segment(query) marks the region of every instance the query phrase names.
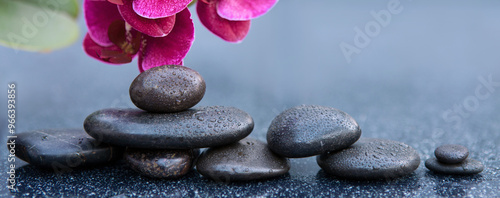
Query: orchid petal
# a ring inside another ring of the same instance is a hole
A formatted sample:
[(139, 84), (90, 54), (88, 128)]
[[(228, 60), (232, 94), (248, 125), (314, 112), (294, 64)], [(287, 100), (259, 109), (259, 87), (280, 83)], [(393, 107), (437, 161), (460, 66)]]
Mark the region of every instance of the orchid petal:
[(278, 0), (219, 0), (217, 7), (217, 13), (223, 18), (230, 20), (237, 21), (248, 20), (256, 18), (266, 13), (276, 4)]
[(124, 5), (124, 4), (123, 0), (106, 0), (109, 1), (111, 3), (118, 5)]
[(185, 9), (192, 0), (133, 0), (133, 8), (136, 13), (141, 16), (145, 18), (153, 19), (162, 18), (174, 15), (179, 12)]
[(197, 4), (197, 12), (201, 22), (206, 28), (216, 35), (225, 40), (229, 42), (236, 42), (234, 43), (240, 42), (245, 38), (250, 28), (250, 20), (244, 21), (231, 21), (223, 18), (218, 15), (216, 9), (216, 3), (214, 2), (208, 3), (208, 4), (203, 1), (199, 1)]
[(88, 29), (89, 34), (93, 41), (102, 46), (111, 46), (112, 44), (108, 37), (108, 28), (111, 23), (117, 20), (123, 20), (117, 8), (117, 5), (110, 3), (105, 0), (84, 0), (84, 10), (86, 22)]
[(86, 35), (83, 42), (84, 51), (90, 56), (96, 59), (105, 63), (112, 64), (121, 64), (128, 63), (132, 61), (133, 56), (123, 53), (121, 49), (118, 47), (114, 45), (107, 47), (105, 47), (101, 46), (94, 41), (92, 39), (90, 35), (91, 34), (86, 34)]
[(194, 25), (189, 10), (185, 9), (177, 14), (175, 25), (171, 32), (166, 37), (147, 37), (145, 48), (139, 53), (139, 70), (142, 72), (151, 68), (164, 65), (177, 65), (182, 64), (182, 61), (187, 54), (194, 40)]
[(170, 32), (174, 26), (175, 22), (175, 14), (169, 17), (156, 19), (150, 19), (144, 18), (140, 16), (133, 10), (132, 1), (128, 0), (124, 1), (124, 5), (118, 7), (120, 13), (124, 20), (128, 23), (135, 29), (143, 33), (153, 37), (163, 37), (170, 33)]

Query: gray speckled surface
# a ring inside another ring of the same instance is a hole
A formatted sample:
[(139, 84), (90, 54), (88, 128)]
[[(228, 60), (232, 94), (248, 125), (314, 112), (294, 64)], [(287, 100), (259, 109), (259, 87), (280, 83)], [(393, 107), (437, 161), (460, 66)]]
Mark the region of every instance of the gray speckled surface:
[[(142, 177), (119, 163), (92, 170), (81, 170), (58, 176), (17, 162), (18, 191), (9, 191), (3, 185), (0, 189), (0, 196), (74, 196), (167, 195), (184, 196), (272, 196), (403, 196), (420, 197), (459, 196), (496, 197), (500, 191), (500, 121), (500, 87), (481, 88), (478, 96), (476, 90), (489, 75), (496, 82), (500, 82), (500, 28), (498, 7), (500, 2), (493, 0), (477, 2), (447, 0), (436, 2), (401, 0), (402, 12), (391, 17), (391, 22), (379, 32), (360, 53), (352, 55), (352, 62), (348, 64), (339, 47), (340, 42), (353, 43), (355, 27), (363, 27), (375, 18), (369, 12), (385, 9), (389, 1), (364, 2), (282, 0), (269, 14), (254, 21), (249, 35), (243, 43), (236, 45), (225, 43), (213, 36), (195, 18), (196, 41), (184, 63), (203, 75), (207, 85), (206, 95), (199, 105), (205, 106), (214, 105), (234, 106), (247, 112), (254, 117), (255, 127), (252, 137), (265, 140), (267, 128), (274, 117), (287, 108), (302, 104), (314, 104), (334, 107), (343, 110), (356, 119), (363, 131), (362, 137), (385, 138), (403, 142), (415, 148), (420, 154), (422, 162), (414, 174), (408, 177), (389, 181), (358, 182), (338, 180), (327, 176), (320, 169), (313, 158), (292, 159), (290, 174), (275, 180), (233, 184), (215, 183), (194, 173), (179, 180), (153, 180)], [(70, 48), (48, 54), (36, 54), (0, 48), (0, 102), (0, 141), (6, 142), (6, 97), (7, 82), (16, 82), (18, 94), (17, 111), (17, 130), (24, 131), (47, 128), (70, 128), (81, 127), (86, 116), (97, 110), (112, 107), (134, 107), (128, 96), (128, 87), (138, 73), (136, 62), (118, 67), (103, 64), (86, 57), (78, 43)], [(423, 161), (431, 157), (436, 146), (451, 143), (460, 144), (469, 148), (471, 158), (484, 162), (485, 170), (479, 175), (468, 177), (435, 175), (424, 168)], [(0, 178), (7, 178), (7, 149), (0, 149)]]

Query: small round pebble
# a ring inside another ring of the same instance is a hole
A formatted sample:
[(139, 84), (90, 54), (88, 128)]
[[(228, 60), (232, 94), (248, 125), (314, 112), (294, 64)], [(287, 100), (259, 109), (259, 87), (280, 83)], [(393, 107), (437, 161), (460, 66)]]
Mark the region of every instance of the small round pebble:
[(439, 162), (436, 158), (431, 158), (427, 160), (426, 159), (425, 165), (428, 169), (434, 172), (443, 174), (456, 175), (468, 175), (477, 174), (483, 171), (484, 169), (484, 165), (479, 161), (471, 159), (467, 159), (461, 163), (455, 164), (447, 164)]
[(19, 133), (16, 138), (10, 138), (7, 142), (7, 147), (12, 154), (15, 150), (16, 157), (32, 165), (52, 169), (55, 171), (64, 171), (73, 168), (87, 167), (100, 164), (104, 164), (122, 158), (123, 148), (113, 146), (103, 143), (98, 139), (91, 138), (83, 129), (46, 129)]
[(127, 148), (124, 157), (127, 162), (132, 169), (146, 176), (154, 178), (158, 178), (171, 179), (178, 178), (188, 173), (192, 169), (194, 161), (199, 154), (199, 149), (183, 150), (155, 150), (141, 149)]
[(197, 104), (204, 96), (206, 87), (205, 82), (201, 75), (196, 71), (184, 66), (174, 65), (167, 65), (152, 68), (138, 75), (132, 83), (130, 87), (129, 92), (132, 102), (139, 108), (151, 112), (157, 112), (161, 113), (176, 112), (182, 111), (190, 108)]
[(270, 149), (274, 152), (283, 156), (292, 158), (307, 157), (321, 154), (328, 151), (334, 151), (343, 149), (351, 145), (359, 139), (361, 135), (361, 130), (356, 121), (351, 116), (344, 112), (335, 108), (313, 105), (303, 105), (288, 109), (277, 116), (272, 122), (268, 130), (267, 139)]
[(236, 143), (222, 147), (210, 148), (203, 152), (200, 156), (197, 162), (197, 171), (204, 176), (213, 180), (226, 182), (237, 181), (243, 181), (267, 179), (287, 173), (290, 168), (289, 160), (270, 151), (266, 143), (250, 138), (246, 138)]
[(468, 149), (465, 147), (461, 145), (451, 144), (446, 144), (448, 145), (443, 145), (436, 148), (435, 153), (436, 158), (442, 163), (451, 164), (455, 164), (463, 162), (468, 157), (469, 153)]
[(359, 180), (384, 179), (395, 178), (407, 175), (413, 172), (417, 169), (420, 163), (420, 158), (418, 152), (408, 145), (400, 142), (390, 140), (367, 138), (363, 138), (351, 146), (341, 151), (325, 153), (317, 157), (317, 161), (319, 166), (328, 173), (339, 178)]
[(201, 148), (219, 146), (230, 144), (238, 141), (249, 135), (253, 129), (254, 125), (252, 117), (242, 110), (232, 107), (215, 106), (194, 108), (181, 112), (164, 114), (152, 113), (137, 109), (106, 109), (95, 112), (88, 116), (84, 123), (84, 127), (88, 134), (110, 144), (136, 148), (161, 149), (186, 149)]

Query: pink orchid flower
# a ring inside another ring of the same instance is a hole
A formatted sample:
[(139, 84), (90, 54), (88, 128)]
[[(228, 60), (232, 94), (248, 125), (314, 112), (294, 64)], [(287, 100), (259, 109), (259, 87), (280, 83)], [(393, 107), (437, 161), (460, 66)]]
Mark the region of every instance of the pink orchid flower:
[(115, 64), (121, 64), (131, 62), (133, 58), (137, 55), (139, 56), (139, 70), (142, 72), (146, 70), (157, 66), (174, 64), (181, 65), (191, 46), (194, 40), (194, 25), (191, 18), (191, 14), (187, 8), (191, 0), (174, 0), (170, 1), (162, 0), (84, 0), (84, 9), (85, 17), (88, 29), (88, 33), (83, 42), (84, 49), (88, 55), (106, 63)]
[(197, 12), (201, 22), (207, 29), (224, 40), (237, 43), (242, 41), (248, 33), (250, 26), (250, 20), (258, 17), (264, 14), (272, 8), (276, 4), (278, 0), (199, 0), (197, 4)]

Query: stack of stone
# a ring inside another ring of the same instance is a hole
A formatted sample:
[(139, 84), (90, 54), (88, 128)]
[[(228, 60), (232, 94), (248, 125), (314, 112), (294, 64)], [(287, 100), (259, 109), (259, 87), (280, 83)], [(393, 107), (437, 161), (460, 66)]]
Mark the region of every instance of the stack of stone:
[[(130, 95), (132, 102), (140, 109), (107, 109), (98, 111), (88, 116), (84, 123), (84, 128), (89, 135), (103, 142), (118, 146), (127, 147), (124, 156), (131, 168), (144, 175), (157, 178), (177, 178), (190, 171), (199, 152), (199, 148), (214, 147), (206, 150), (199, 158), (197, 169), (203, 175), (213, 179), (241, 180), (258, 179), (283, 174), (287, 172), (289, 168), (287, 160), (271, 153), (267, 148), (266, 144), (249, 138), (240, 141), (252, 132), (254, 124), (253, 119), (245, 112), (233, 107), (214, 106), (208, 107), (191, 108), (203, 98), (205, 91), (205, 83), (202, 77), (194, 70), (181, 66), (162, 66), (150, 69), (139, 75), (132, 83), (130, 89)], [(253, 163), (257, 157), (269, 157), (258, 163)]]
[[(130, 95), (132, 102), (140, 109), (106, 109), (97, 111), (88, 116), (84, 122), (84, 130), (43, 130), (19, 134), (14, 148), (9, 144), (9, 150), (15, 149), (16, 155), (31, 164), (60, 171), (106, 163), (123, 157), (132, 169), (146, 176), (157, 178), (178, 178), (189, 172), (195, 165), (198, 172), (208, 178), (220, 181), (245, 181), (271, 178), (287, 173), (290, 168), (288, 158), (299, 158), (317, 156), (317, 163), (325, 172), (340, 178), (353, 179), (384, 179), (405, 176), (417, 169), (420, 163), (419, 153), (407, 144), (390, 140), (367, 138), (361, 138), (361, 130), (357, 122), (348, 114), (335, 108), (312, 105), (297, 106), (284, 111), (273, 120), (268, 130), (266, 143), (246, 137), (252, 132), (254, 125), (253, 119), (245, 112), (233, 107), (213, 106), (192, 108), (203, 98), (206, 87), (204, 80), (197, 71), (181, 66), (169, 65), (150, 69), (137, 76), (130, 86)], [(426, 162), (426, 166), (433, 171), (455, 174), (465, 174), (481, 172), (483, 168), (481, 164), (473, 160), (466, 160), (468, 153), (457, 147), (436, 149), (436, 159), (431, 159)], [(208, 148), (201, 155), (200, 148)]]
[(412, 173), (420, 165), (420, 158), (418, 153), (410, 146), (399, 142), (388, 140), (367, 138), (363, 138), (358, 141), (361, 135), (361, 130), (356, 121), (346, 113), (340, 110), (330, 107), (307, 105), (303, 105), (286, 110), (275, 118), (272, 122), (268, 130), (267, 139), (270, 149), (274, 152), (285, 157), (296, 158), (315, 156), (318, 155), (317, 160), (318, 165), (326, 172), (336, 177), (348, 179), (382, 179), (399, 177)]
[(435, 158), (431, 158), (425, 161), (425, 165), (427, 168), (434, 172), (442, 174), (459, 175), (466, 175), (477, 174), (483, 171), (484, 165), (479, 161), (472, 159), (468, 158), (469, 154), (468, 148), (461, 145), (453, 144), (446, 144), (448, 145), (443, 145), (435, 149)]
[[(17, 139), (16, 155), (21, 159), (33, 165), (53, 169), (57, 172), (106, 163), (123, 157), (132, 169), (146, 176), (157, 178), (178, 178), (191, 171), (198, 156), (199, 156), (197, 168), (201, 174), (211, 179), (228, 181), (264, 179), (287, 173), (290, 167), (287, 159), (271, 152), (265, 143), (246, 137), (252, 132), (254, 125), (252, 117), (245, 112), (233, 107), (214, 106), (193, 108), (204, 96), (206, 85), (200, 74), (192, 69), (182, 66), (169, 65), (150, 69), (137, 76), (130, 86), (130, 96), (132, 101), (139, 109), (105, 109), (97, 111), (88, 116), (84, 122), (84, 130), (78, 129), (32, 131), (20, 134)], [(200, 155), (200, 148), (209, 148)]]

